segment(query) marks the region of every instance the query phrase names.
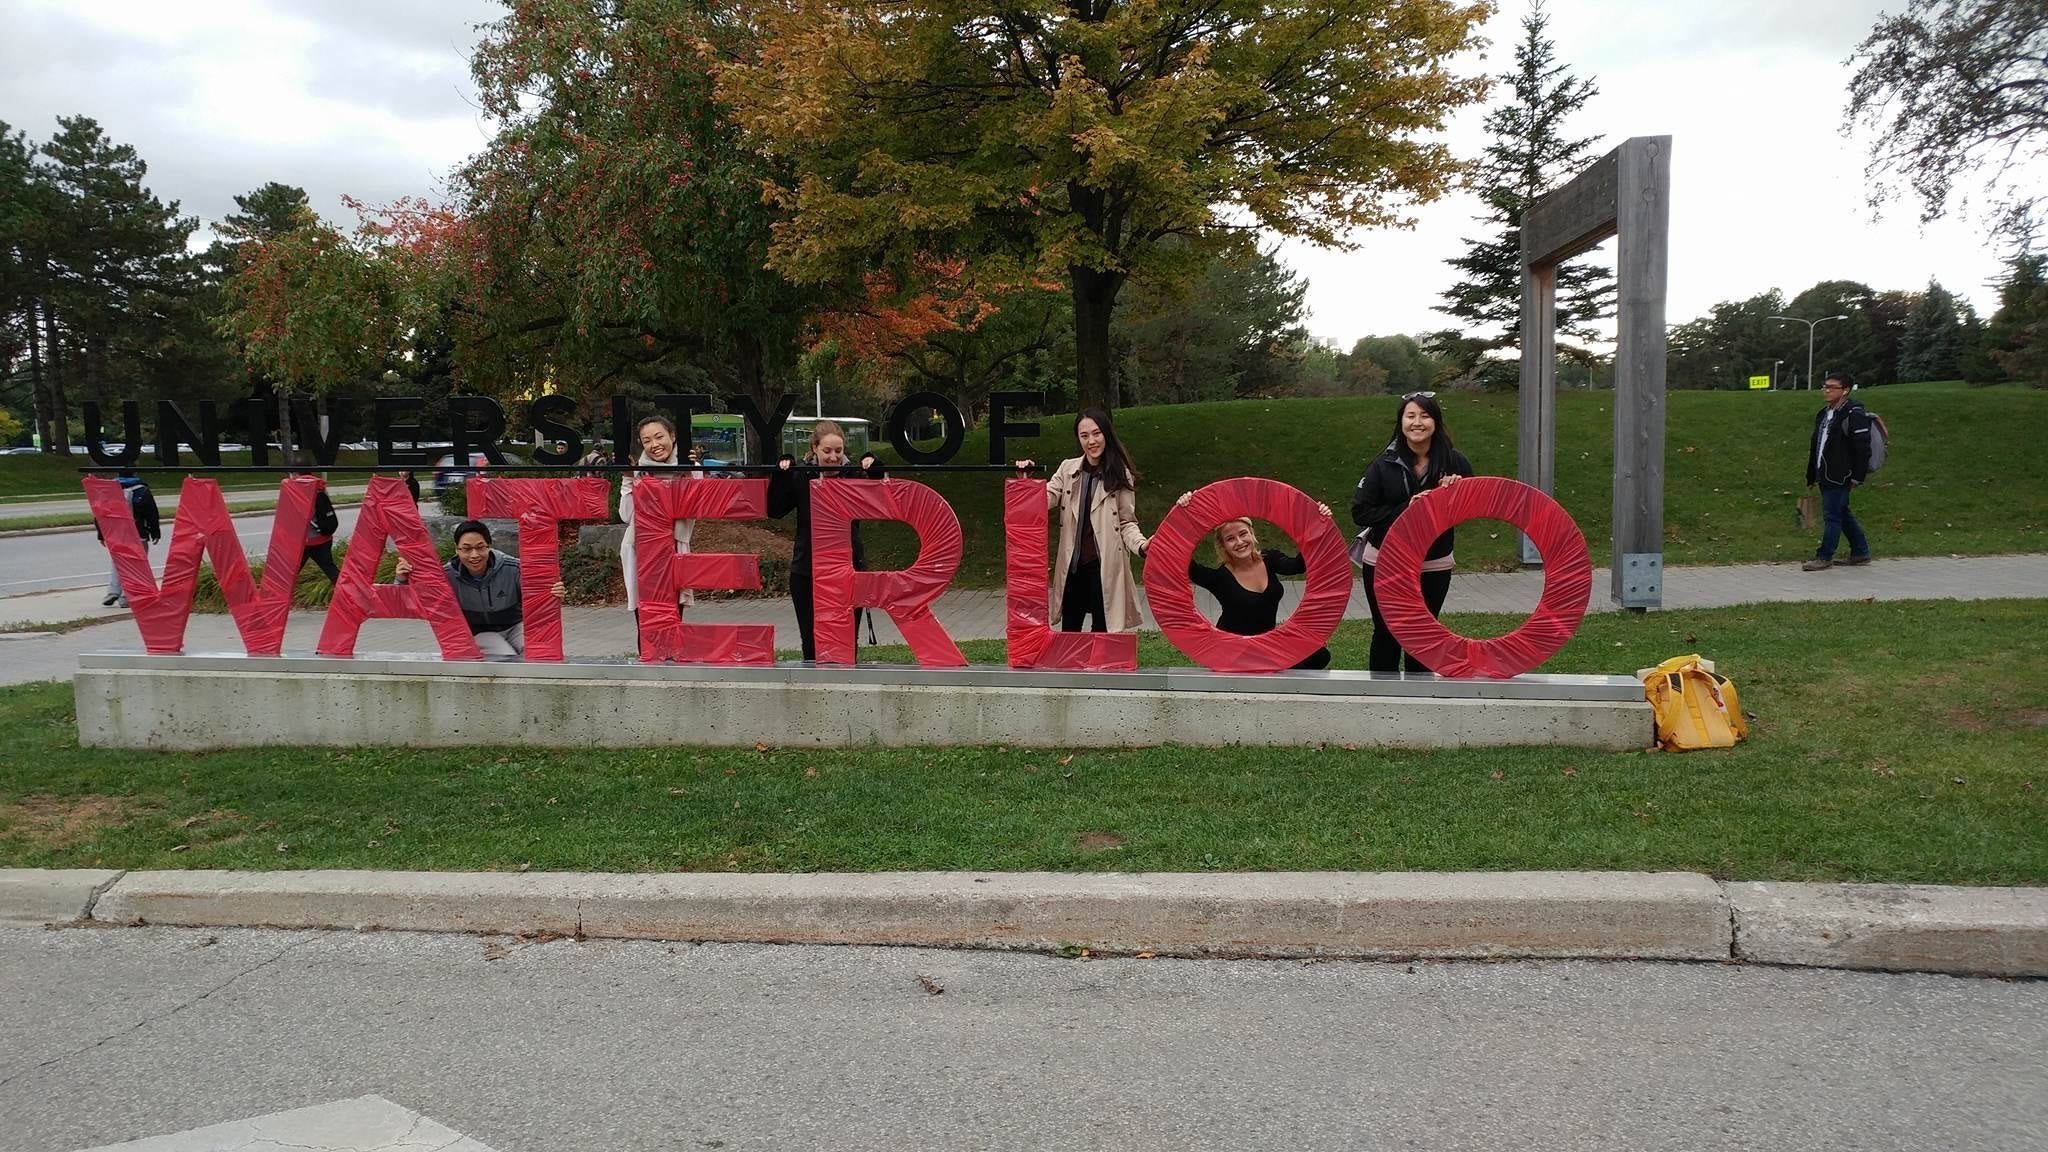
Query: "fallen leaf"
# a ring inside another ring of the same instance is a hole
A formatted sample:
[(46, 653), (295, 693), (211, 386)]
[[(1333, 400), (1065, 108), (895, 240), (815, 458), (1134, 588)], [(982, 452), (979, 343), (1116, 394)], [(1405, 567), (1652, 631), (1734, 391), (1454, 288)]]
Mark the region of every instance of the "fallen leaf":
[(1504, 771), (1497, 769), (1491, 773), (1491, 778), (1494, 780), (1500, 780), (1504, 779)]
[(525, 873), (529, 871), (531, 867), (530, 862), (523, 862), (517, 867), (516, 871), (520, 873)]
[(281, 842), (277, 844), (276, 851), (279, 853), (284, 853), (288, 852), (290, 847), (288, 843)]
[(1070, 754), (1060, 759), (1058, 763), (1062, 766), (1070, 764), (1075, 757), (1071, 754)]
[(806, 779), (815, 779), (820, 775), (815, 767), (807, 767), (803, 774)]
[(1346, 751), (1358, 752), (1358, 746), (1355, 744), (1347, 743), (1342, 745), (1342, 748)]
[(753, 749), (758, 753), (764, 753), (770, 751), (769, 746), (764, 743), (757, 743)]
[(1566, 777), (1576, 777), (1577, 773), (1575, 767), (1567, 766), (1562, 769), (1562, 775)]
[(1965, 778), (1957, 776), (1951, 778), (1951, 782), (1956, 785), (1964, 785), (1966, 782)]
[(999, 746), (995, 751), (999, 754), (1007, 753), (1008, 750), (1006, 746)]
[(943, 995), (945, 991), (944, 987), (928, 976), (919, 973), (917, 980), (919, 984), (928, 995), (935, 996)]
[(190, 844), (178, 844), (168, 850), (173, 853), (177, 853), (186, 851), (190, 848)]
[(735, 800), (732, 805), (732, 810), (738, 810), (741, 806), (741, 801)]
[(667, 794), (673, 796), (682, 796), (687, 794), (686, 789), (678, 787), (672, 787), (667, 790)]
[(1134, 959), (1151, 959), (1157, 957), (1154, 952), (1147, 951), (1136, 953)]

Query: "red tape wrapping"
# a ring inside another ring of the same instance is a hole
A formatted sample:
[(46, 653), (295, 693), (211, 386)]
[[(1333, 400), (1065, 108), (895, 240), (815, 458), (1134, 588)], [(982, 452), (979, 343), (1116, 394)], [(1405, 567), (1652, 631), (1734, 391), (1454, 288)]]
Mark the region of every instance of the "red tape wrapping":
[[(929, 608), (950, 582), (963, 554), (963, 535), (956, 515), (940, 495), (928, 486), (910, 480), (821, 478), (811, 481), (811, 513), (816, 653), (819, 663), (854, 664), (854, 608), (879, 608), (891, 617), (922, 667), (962, 667), (967, 662)], [(895, 520), (910, 524), (919, 535), (919, 554), (912, 566), (899, 571), (865, 572), (852, 568), (851, 528), (855, 520)]]
[(1097, 671), (1135, 671), (1137, 667), (1137, 637), (1130, 633), (1072, 633), (1052, 630), (1049, 619), (1049, 535), (1046, 481), (1034, 479), (1010, 479), (1005, 486), (1006, 631), (1009, 667)]
[[(1151, 538), (1143, 573), (1149, 607), (1167, 639), (1193, 660), (1215, 671), (1264, 673), (1288, 669), (1322, 647), (1341, 622), (1349, 599), (1352, 569), (1341, 532), (1314, 500), (1286, 483), (1261, 478), (1234, 478), (1213, 483), (1194, 492), (1187, 504), (1174, 507)], [(1286, 621), (1272, 631), (1256, 636), (1240, 636), (1220, 630), (1196, 609), (1187, 570), (1195, 548), (1204, 536), (1229, 520), (1246, 516), (1276, 524), (1296, 542), (1307, 568), (1305, 595)]]
[[(481, 658), (415, 503), (403, 481), (390, 475), (371, 478), (316, 649), (320, 655), (351, 657), (365, 619), (424, 619), (433, 631), (445, 660), (476, 660)], [(374, 582), (386, 541), (391, 541), (413, 570), (413, 581), (405, 585), (381, 585)]]
[(315, 494), (325, 485), (318, 477), (289, 477), (281, 485), (262, 585), (254, 583), (239, 539), (216, 480), (186, 477), (171, 532), (161, 587), (152, 573), (120, 483), (95, 477), (84, 478), (85, 491), (148, 652), (159, 654), (179, 654), (195, 596), (198, 570), (202, 557), (209, 559), (249, 656), (276, 656), (280, 651)]
[[(1441, 676), (1504, 679), (1534, 670), (1566, 644), (1584, 616), (1592, 589), (1592, 565), (1582, 532), (1562, 507), (1542, 491), (1508, 478), (1477, 476), (1416, 496), (1387, 532), (1378, 550), (1374, 591), (1387, 627), (1403, 648)], [(1452, 633), (1430, 613), (1420, 591), (1421, 565), (1428, 547), (1446, 531), (1466, 521), (1481, 518), (1501, 520), (1524, 532), (1537, 547), (1544, 561), (1542, 593), (1534, 613), (1518, 628), (1502, 637), (1474, 640)]]
[(525, 660), (559, 662), (565, 658), (561, 602), (552, 595), (552, 586), (560, 580), (560, 522), (608, 519), (609, 484), (603, 477), (554, 478), (504, 478), (475, 475), (464, 485), (469, 516), (476, 518), (509, 518), (518, 520)]
[(678, 602), (682, 589), (758, 590), (761, 586), (757, 555), (726, 553), (677, 553), (673, 524), (682, 519), (759, 519), (766, 515), (767, 481), (762, 479), (665, 478), (641, 474), (632, 486), (639, 615), (640, 660), (644, 663), (773, 664), (775, 631), (772, 625), (699, 625), (683, 623)]

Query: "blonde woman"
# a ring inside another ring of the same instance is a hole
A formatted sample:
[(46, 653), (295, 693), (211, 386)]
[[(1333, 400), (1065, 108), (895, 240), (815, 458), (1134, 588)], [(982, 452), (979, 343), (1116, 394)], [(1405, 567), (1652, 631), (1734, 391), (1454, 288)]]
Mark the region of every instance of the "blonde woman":
[[(807, 456), (800, 462), (786, 453), (778, 460), (778, 470), (770, 476), (767, 515), (775, 519), (796, 511), (796, 531), (789, 576), (791, 596), (799, 627), (803, 660), (816, 661), (811, 528), (811, 479), (836, 476), (848, 478), (884, 478), (877, 457), (870, 453), (864, 455), (857, 470), (848, 466), (844, 431), (835, 421), (819, 420), (812, 428)], [(855, 570), (865, 569), (864, 551), (857, 522), (852, 528), (852, 557)], [(815, 477), (794, 471), (799, 463), (817, 470)], [(854, 628), (858, 633), (858, 614)]]
[[(1222, 608), (1215, 625), (1222, 631), (1245, 636), (1262, 635), (1278, 627), (1278, 611), (1284, 592), (1282, 577), (1305, 575), (1306, 565), (1301, 555), (1260, 548), (1253, 522), (1248, 516), (1227, 521), (1215, 532), (1215, 542), (1223, 563), (1215, 568), (1190, 559), (1188, 574), (1190, 582), (1209, 591)], [(1292, 667), (1317, 671), (1329, 667), (1332, 653), (1324, 646)], [(1326, 518), (1333, 514), (1327, 504), (1318, 504), (1319, 513)], [(1184, 493), (1176, 502), (1178, 507), (1188, 503), (1192, 493)]]

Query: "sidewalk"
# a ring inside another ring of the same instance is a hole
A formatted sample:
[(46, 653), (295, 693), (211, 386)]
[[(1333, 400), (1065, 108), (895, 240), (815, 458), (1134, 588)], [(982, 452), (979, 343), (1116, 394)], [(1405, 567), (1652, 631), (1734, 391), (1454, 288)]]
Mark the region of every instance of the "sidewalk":
[[(1803, 573), (1796, 563), (1667, 569), (1665, 575), (1665, 609), (1709, 608), (1763, 602), (2048, 597), (2048, 553), (1988, 557), (1880, 559), (1862, 568)], [(83, 651), (140, 651), (140, 637), (129, 619), (122, 618), (60, 635), (0, 639), (0, 684), (70, 679)], [(1446, 612), (1529, 613), (1538, 600), (1541, 572), (1459, 574), (1453, 582)], [(631, 656), (637, 649), (632, 618), (623, 606), (567, 609), (564, 642), (570, 659)], [(1000, 639), (1004, 634), (1004, 596), (999, 588), (947, 591), (936, 603), (934, 613), (955, 640)], [(799, 637), (791, 601), (780, 598), (705, 602), (688, 610), (691, 623), (774, 623), (778, 648), (797, 649)], [(362, 652), (429, 652), (436, 647), (426, 624), (416, 621), (371, 620), (365, 624), (356, 649)], [(194, 614), (187, 629), (188, 652), (241, 652), (238, 632), (228, 615)], [(325, 612), (293, 612), (286, 632), (286, 652), (312, 652)], [(1589, 611), (1611, 611), (1608, 570), (1596, 569)], [(901, 643), (901, 637), (887, 616), (874, 616), (876, 638), (883, 644)], [(1355, 588), (1345, 618), (1369, 619), (1365, 598)], [(1301, 585), (1290, 582), (1282, 609), (1286, 613), (1299, 600)], [(1213, 617), (1216, 605), (1198, 588), (1196, 604)], [(1144, 627), (1157, 628), (1147, 609)]]

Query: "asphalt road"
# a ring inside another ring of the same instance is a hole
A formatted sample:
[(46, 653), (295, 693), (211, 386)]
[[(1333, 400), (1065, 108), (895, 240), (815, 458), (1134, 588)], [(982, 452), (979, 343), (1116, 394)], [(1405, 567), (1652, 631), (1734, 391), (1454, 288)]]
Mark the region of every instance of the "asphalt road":
[[(0, 598), (61, 589), (104, 585), (110, 571), (107, 553), (90, 526), (78, 530), (0, 539)], [(249, 558), (259, 561), (268, 548), (272, 517), (268, 512), (235, 517), (238, 534)], [(160, 574), (171, 531), (170, 513), (166, 509), (163, 522), (164, 540), (151, 549), (151, 560)], [(351, 534), (359, 508), (352, 505), (336, 508), (340, 523), (339, 538)]]
[(1704, 965), (1597, 963), (1405, 964), (1109, 960), (910, 950), (513, 941), (447, 935), (0, 929), (0, 1149), (57, 1152), (376, 1094), (504, 1152), (664, 1149), (1382, 1149), (2039, 1149), (2048, 1125), (2048, 983)]
[[(0, 503), (0, 530), (5, 530), (9, 519), (24, 519), (62, 514), (89, 514), (89, 503), (81, 495), (42, 500)], [(265, 498), (276, 499), (276, 487), (271, 485), (257, 488), (227, 488), (222, 491), (229, 504)], [(336, 484), (327, 489), (332, 497), (360, 496), (367, 487), (362, 484)], [(158, 493), (159, 506), (164, 515), (169, 516), (178, 503), (178, 491), (174, 486), (168, 493)]]

